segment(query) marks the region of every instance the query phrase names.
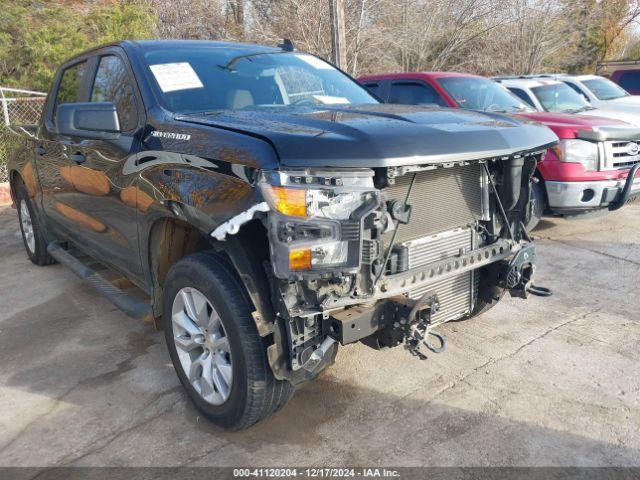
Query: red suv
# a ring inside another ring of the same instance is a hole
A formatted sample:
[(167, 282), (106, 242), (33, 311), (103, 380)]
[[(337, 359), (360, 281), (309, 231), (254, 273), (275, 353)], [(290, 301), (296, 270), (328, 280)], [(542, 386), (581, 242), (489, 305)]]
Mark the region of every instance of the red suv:
[(463, 108), (487, 112), (507, 113), (537, 121), (551, 128), (561, 140), (559, 145), (548, 151), (543, 161), (539, 163), (535, 174), (538, 180), (532, 189), (534, 198), (532, 219), (528, 227), (533, 229), (546, 209), (558, 214), (572, 216), (602, 209), (614, 210), (621, 207), (629, 198), (640, 194), (640, 176), (636, 180), (635, 175), (640, 167), (640, 129), (623, 122), (611, 119), (534, 111), (524, 102), (497, 83), (485, 77), (453, 72), (430, 72), (426, 73), (402, 73), (362, 76), (359, 81), (382, 100), (389, 103), (432, 105), (442, 107)]

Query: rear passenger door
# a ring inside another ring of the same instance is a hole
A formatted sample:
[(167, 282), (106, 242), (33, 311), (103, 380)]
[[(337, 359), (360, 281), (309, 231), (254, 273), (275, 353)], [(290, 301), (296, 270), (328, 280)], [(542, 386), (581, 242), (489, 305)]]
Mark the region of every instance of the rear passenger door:
[(448, 106), (446, 102), (436, 90), (431, 86), (419, 80), (398, 80), (391, 82), (389, 88), (388, 103), (404, 104), (411, 105), (428, 105), (444, 107)]
[(75, 188), (70, 176), (70, 169), (77, 164), (73, 161), (73, 140), (57, 135), (57, 110), (59, 105), (87, 101), (87, 75), (90, 62), (85, 58), (73, 62), (63, 67), (55, 83), (44, 113), (44, 123), (36, 143), (34, 156), (42, 193), (42, 207), (46, 214), (47, 225), (57, 238), (79, 240), (82, 236), (82, 230), (88, 227), (80, 212)]

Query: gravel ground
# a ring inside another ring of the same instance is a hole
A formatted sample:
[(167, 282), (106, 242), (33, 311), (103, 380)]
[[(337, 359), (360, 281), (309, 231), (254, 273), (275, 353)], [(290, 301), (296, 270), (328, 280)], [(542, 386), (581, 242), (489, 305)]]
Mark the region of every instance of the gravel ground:
[(487, 314), (471, 321), (447, 324), (438, 330), (449, 340), (446, 352), (419, 361), (400, 348), (377, 352), (359, 344), (340, 349), (336, 363), (315, 382), (299, 388), (290, 404), (274, 416), (245, 432), (227, 433), (206, 422), (189, 403), (171, 367), (162, 334), (127, 317), (60, 265), (41, 268), (30, 264), (22, 248), (15, 211), (3, 206), (0, 210), (0, 466), (177, 466), (181, 465), (262, 466), (387, 466), (532, 466), (640, 466), (640, 312), (640, 205), (634, 204), (600, 219), (575, 221), (547, 218), (536, 232), (539, 261), (537, 283), (554, 289), (553, 298), (507, 299)]

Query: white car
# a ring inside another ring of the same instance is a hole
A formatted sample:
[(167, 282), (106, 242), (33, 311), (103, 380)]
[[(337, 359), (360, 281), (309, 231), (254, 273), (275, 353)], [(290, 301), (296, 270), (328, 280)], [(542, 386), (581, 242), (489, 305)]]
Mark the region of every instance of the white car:
[(594, 75), (572, 75), (562, 74), (560, 75), (553, 75), (552, 78), (563, 82), (572, 88), (581, 95), (593, 106), (598, 108), (602, 107), (629, 108), (640, 108), (640, 95), (632, 95), (615, 83), (605, 77)]
[(635, 126), (640, 126), (640, 104), (636, 105), (621, 105), (604, 102), (596, 106), (591, 104), (580, 94), (565, 82), (547, 77), (529, 77), (507, 78), (503, 77), (494, 79), (503, 85), (522, 100), (539, 111), (546, 111), (560, 113), (571, 113), (575, 114), (611, 118), (629, 123)]

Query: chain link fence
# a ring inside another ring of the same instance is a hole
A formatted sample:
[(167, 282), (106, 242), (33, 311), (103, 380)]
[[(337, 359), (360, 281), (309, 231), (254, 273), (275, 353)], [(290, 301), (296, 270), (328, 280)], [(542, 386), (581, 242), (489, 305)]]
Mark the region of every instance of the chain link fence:
[(22, 125), (33, 125), (38, 123), (46, 98), (46, 93), (17, 89), (0, 87), (0, 183), (8, 181), (8, 178), (6, 166), (7, 156), (10, 151), (17, 146), (21, 138), (16, 129)]

